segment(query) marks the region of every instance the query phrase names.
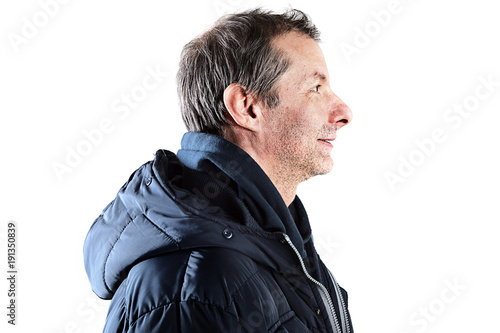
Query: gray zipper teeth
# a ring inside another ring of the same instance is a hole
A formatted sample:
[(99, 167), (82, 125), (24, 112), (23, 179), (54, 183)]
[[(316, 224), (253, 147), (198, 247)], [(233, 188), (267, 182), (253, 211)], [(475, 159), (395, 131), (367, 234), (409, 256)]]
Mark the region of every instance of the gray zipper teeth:
[(285, 239), (295, 253), (298, 258), (304, 273), (308, 279), (318, 286), (323, 293), (328, 302), (329, 310), (331, 311), (333, 320), (334, 320), (334, 325), (337, 333), (343, 332), (340, 326), (336, 315), (334, 305), (333, 307), (333, 302), (325, 286), (316, 280), (308, 273), (303, 260), (300, 254), (296, 248), (287, 234), (283, 234)]
[(327, 269), (329, 274), (333, 282), (334, 286), (335, 287), (337, 296), (340, 301), (342, 306), (343, 316), (342, 321), (345, 322), (346, 328), (346, 332), (349, 333), (350, 329), (348, 317), (347, 308), (339, 286), (334, 276), (328, 268)]

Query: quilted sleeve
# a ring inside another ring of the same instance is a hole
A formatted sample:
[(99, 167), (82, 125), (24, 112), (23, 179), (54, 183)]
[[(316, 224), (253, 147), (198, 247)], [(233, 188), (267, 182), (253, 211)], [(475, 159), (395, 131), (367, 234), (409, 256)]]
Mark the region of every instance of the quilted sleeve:
[(187, 301), (167, 304), (154, 309), (138, 318), (135, 322), (131, 323), (127, 332), (132, 333), (146, 332), (153, 333), (181, 333), (204, 332), (242, 332), (241, 328), (239, 328), (238, 319), (232, 314), (216, 306), (195, 301)]

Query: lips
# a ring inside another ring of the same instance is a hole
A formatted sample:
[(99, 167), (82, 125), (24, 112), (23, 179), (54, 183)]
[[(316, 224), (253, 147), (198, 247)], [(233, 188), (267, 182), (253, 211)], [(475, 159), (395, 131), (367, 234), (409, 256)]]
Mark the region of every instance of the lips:
[(319, 139), (317, 140), (324, 144), (330, 146), (328, 147), (333, 147), (332, 142), (336, 139), (334, 138), (327, 138), (323, 139)]

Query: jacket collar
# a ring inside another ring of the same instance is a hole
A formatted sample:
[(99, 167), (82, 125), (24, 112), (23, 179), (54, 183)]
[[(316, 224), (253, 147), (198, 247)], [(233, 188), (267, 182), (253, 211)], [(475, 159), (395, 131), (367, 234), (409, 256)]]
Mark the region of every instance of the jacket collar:
[(181, 148), (176, 155), (182, 163), (189, 168), (208, 173), (219, 178), (221, 171), (236, 183), (238, 196), (245, 204), (260, 227), (265, 231), (286, 233), (290, 238), (301, 254), (305, 257), (304, 243), (309, 241), (311, 233), (309, 222), (304, 208), (298, 197), (287, 207), (277, 189), (266, 174), (250, 155), (234, 144), (218, 136), (197, 132), (188, 132), (182, 137)]

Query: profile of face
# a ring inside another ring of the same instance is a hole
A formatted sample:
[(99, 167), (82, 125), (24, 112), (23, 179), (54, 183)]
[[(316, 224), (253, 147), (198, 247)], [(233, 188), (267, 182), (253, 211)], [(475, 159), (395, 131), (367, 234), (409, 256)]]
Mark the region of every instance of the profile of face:
[(280, 77), (275, 86), (279, 94), (280, 102), (277, 106), (263, 113), (265, 120), (262, 133), (265, 137), (265, 151), (276, 159), (275, 164), (299, 178), (299, 182), (316, 175), (325, 174), (331, 171), (333, 164), (331, 153), (333, 147), (332, 142), (336, 137), (338, 130), (350, 122), (352, 118), (351, 110), (330, 88), (329, 74), (323, 53), (317, 42), (307, 36), (292, 32), (277, 38), (273, 42), (273, 46), (285, 53), (291, 62), (287, 71)]

